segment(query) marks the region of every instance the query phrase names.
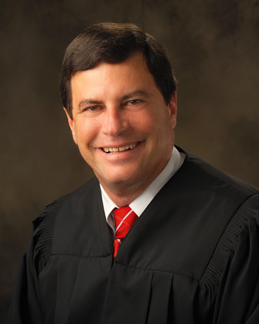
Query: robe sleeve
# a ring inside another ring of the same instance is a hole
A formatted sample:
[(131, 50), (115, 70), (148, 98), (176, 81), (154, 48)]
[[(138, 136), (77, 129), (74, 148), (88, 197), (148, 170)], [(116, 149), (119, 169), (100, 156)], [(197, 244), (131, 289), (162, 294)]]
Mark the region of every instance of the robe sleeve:
[(259, 203), (258, 194), (249, 199), (237, 213), (228, 227), (221, 240), (222, 247), (226, 249), (227, 244), (230, 248), (227, 253), (228, 255), (220, 283), (215, 306), (214, 317), (213, 323), (255, 324), (259, 324)]
[(41, 324), (42, 320), (39, 298), (37, 286), (37, 281), (36, 272), (32, 264), (32, 248), (31, 243), (24, 255), (17, 274), (13, 296), (9, 311), (5, 320), (4, 324)]
[(38, 276), (43, 267), (46, 265), (48, 258), (51, 252), (51, 238), (53, 234), (55, 215), (59, 206), (62, 201), (60, 198), (60, 202), (55, 201), (46, 207), (42, 213), (34, 220), (34, 229), (29, 242), (28, 247), (24, 255), (17, 274), (12, 300), (7, 316), (3, 324), (43, 324), (43, 318), (41, 310), (41, 306)]

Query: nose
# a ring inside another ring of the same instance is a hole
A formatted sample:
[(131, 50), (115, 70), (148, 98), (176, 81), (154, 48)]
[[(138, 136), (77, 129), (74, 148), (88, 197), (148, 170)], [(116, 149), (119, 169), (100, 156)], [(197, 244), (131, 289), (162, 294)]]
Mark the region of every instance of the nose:
[(108, 107), (105, 112), (105, 116), (103, 121), (102, 130), (103, 128), (103, 133), (110, 136), (117, 136), (123, 133), (128, 127), (128, 122), (124, 110), (119, 107), (113, 106), (115, 107)]

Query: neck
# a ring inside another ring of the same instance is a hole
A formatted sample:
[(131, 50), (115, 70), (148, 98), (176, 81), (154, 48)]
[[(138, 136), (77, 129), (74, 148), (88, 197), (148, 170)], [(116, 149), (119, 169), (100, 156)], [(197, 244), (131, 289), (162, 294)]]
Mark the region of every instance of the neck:
[(101, 183), (102, 186), (105, 191), (111, 200), (119, 207), (123, 207), (127, 206), (133, 201), (147, 188), (149, 184), (146, 185), (141, 188), (131, 188), (128, 185), (125, 189), (121, 186), (108, 186), (103, 183)]

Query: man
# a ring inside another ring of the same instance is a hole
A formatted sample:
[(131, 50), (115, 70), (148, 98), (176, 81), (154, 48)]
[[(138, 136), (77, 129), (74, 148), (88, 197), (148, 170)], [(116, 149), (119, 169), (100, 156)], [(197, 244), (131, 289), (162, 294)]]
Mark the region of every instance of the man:
[(12, 304), (5, 323), (22, 323), (163, 324), (167, 323), (182, 324), (204, 323), (237, 324), (259, 323), (259, 193), (257, 189), (216, 169), (174, 145), (174, 131), (177, 111), (176, 84), (166, 52), (154, 38), (132, 24), (97, 24), (83, 31), (68, 47), (64, 58), (61, 85), (61, 93), (64, 107), (73, 138), (86, 162), (92, 167), (96, 177), (74, 192), (57, 200), (47, 207), (35, 220), (31, 241), (19, 271)]

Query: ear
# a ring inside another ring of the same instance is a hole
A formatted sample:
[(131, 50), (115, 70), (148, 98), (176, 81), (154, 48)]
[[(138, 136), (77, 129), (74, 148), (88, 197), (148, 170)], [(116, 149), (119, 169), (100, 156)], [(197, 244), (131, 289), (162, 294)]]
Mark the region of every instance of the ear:
[(175, 92), (170, 101), (168, 105), (169, 116), (172, 126), (173, 130), (175, 128), (176, 124), (177, 108), (177, 93)]
[(63, 107), (64, 110), (67, 117), (69, 126), (72, 133), (73, 141), (74, 139), (75, 144), (79, 144), (77, 142), (77, 138), (75, 130), (74, 121), (70, 116), (67, 111), (65, 107)]

